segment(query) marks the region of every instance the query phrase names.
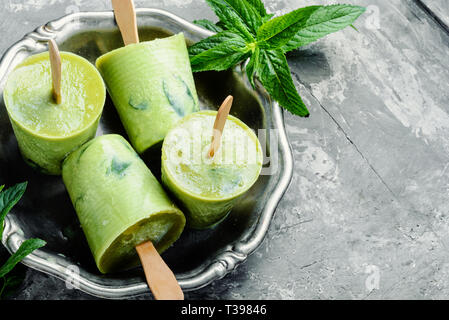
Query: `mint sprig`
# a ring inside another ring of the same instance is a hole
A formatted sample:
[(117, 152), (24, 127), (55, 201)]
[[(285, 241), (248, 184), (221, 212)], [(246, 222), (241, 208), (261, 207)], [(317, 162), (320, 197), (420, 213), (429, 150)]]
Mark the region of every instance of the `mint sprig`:
[[(9, 288), (16, 287), (21, 278), (16, 276), (10, 276), (9, 274), (17, 264), (33, 251), (45, 245), (47, 243), (41, 239), (34, 238), (25, 240), (16, 252), (8, 258), (4, 265), (0, 267), (0, 299)], [(16, 184), (16, 185), (3, 191), (4, 185), (0, 186), (0, 239), (2, 238), (4, 225), (4, 219), (9, 212), (17, 203), (21, 198), (26, 190), (27, 182)]]
[(251, 54), (251, 48), (247, 46), (247, 43), (241, 35), (228, 30), (227, 31), (223, 31), (205, 39), (190, 48), (191, 60), (190, 58), (191, 64), (195, 66), (195, 72), (212, 70), (219, 71), (228, 69), (234, 66), (241, 61), (247, 59)]
[(344, 4), (310, 6), (298, 9), (284, 15), (273, 18), (273, 14), (268, 14), (261, 0), (206, 0), (218, 17), (220, 22), (214, 23), (206, 19), (193, 21), (199, 25), (217, 34), (197, 42), (188, 49), (193, 72), (197, 72), (213, 70), (217, 71), (226, 70), (248, 59), (246, 66), (246, 73), (253, 88), (255, 87), (254, 79), (258, 78), (269, 94), (285, 109), (298, 116), (308, 116), (309, 112), (302, 100), (294, 84), (286, 58), (285, 53), (311, 43), (327, 35), (353, 25), (354, 21), (366, 10), (362, 7)]

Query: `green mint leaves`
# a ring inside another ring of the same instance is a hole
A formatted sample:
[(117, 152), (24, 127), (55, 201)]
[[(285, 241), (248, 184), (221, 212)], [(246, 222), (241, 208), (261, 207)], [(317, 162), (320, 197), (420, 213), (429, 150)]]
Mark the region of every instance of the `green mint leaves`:
[(292, 113), (304, 117), (310, 114), (298, 93), (292, 79), (285, 55), (279, 48), (275, 50), (261, 50), (259, 66), (257, 72), (262, 84), (271, 95), (275, 99), (286, 109)]
[[(45, 245), (47, 243), (40, 239), (28, 239), (22, 243), (18, 250), (11, 256), (8, 259), (4, 265), (0, 267), (0, 298), (9, 288), (16, 287), (21, 278), (16, 276), (9, 276), (8, 274), (22, 259), (35, 250)], [(5, 190), (3, 190), (4, 186), (0, 186), (0, 239), (2, 238), (3, 232), (4, 219), (8, 213), (21, 198), (26, 190), (27, 183), (25, 182), (16, 185)]]
[(297, 48), (313, 42), (325, 36), (350, 26), (354, 28), (353, 23), (365, 10), (365, 8), (351, 5), (330, 5), (328, 6), (314, 6), (312, 10), (305, 12), (296, 10), (292, 12), (299, 16), (306, 16), (311, 15), (306, 19), (298, 19), (299, 21), (292, 26), (296, 29), (295, 35), (282, 48), (284, 52), (288, 52)]
[(220, 20), (217, 24), (205, 19), (193, 21), (198, 25), (216, 33), (216, 34), (200, 41), (189, 48), (189, 54), (193, 72), (197, 72), (213, 70), (217, 71), (226, 70), (248, 59), (246, 66), (246, 73), (251, 84), (254, 88), (254, 80), (256, 76), (270, 95), (283, 107), (293, 114), (300, 116), (308, 116), (309, 112), (302, 100), (294, 84), (286, 58), (285, 53), (311, 43), (327, 35), (352, 25), (355, 20), (364, 12), (365, 8), (359, 6), (340, 4), (325, 6), (310, 6), (298, 9), (284, 15), (273, 18), (272, 14), (267, 13), (261, 0), (206, 0)]
[(212, 70), (219, 71), (228, 69), (234, 66), (238, 63), (248, 58), (251, 54), (251, 50), (247, 45), (247, 43), (243, 37), (238, 34), (231, 31), (223, 31), (201, 41), (190, 48), (190, 54), (193, 54), (190, 60), (195, 72)]

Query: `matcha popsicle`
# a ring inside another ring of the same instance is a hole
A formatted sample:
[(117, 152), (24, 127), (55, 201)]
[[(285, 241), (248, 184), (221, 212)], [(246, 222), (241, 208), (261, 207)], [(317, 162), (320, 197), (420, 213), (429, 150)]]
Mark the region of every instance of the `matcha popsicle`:
[(171, 201), (157, 180), (125, 139), (118, 135), (112, 134), (98, 137), (88, 142), (67, 157), (63, 164), (62, 177), (79, 219), (98, 268), (103, 274), (131, 268), (140, 264), (135, 247), (150, 240), (159, 253), (163, 252), (180, 236), (185, 224), (185, 218), (183, 214)]
[(168, 37), (145, 42), (133, 43), (105, 54), (97, 59), (96, 64), (106, 83), (107, 88), (127, 133), (131, 143), (138, 153), (142, 153), (150, 147), (162, 141), (167, 133), (182, 117), (198, 110), (198, 100), (185, 41), (183, 34), (181, 33)]
[(217, 111), (201, 111), (187, 116), (179, 122), (177, 126), (168, 133), (163, 143), (162, 150), (162, 180), (164, 184), (174, 195), (179, 201), (185, 212), (188, 225), (193, 228), (201, 229), (213, 226), (224, 219), (241, 196), (256, 182), (261, 170), (263, 157), (260, 144), (255, 134), (240, 120), (232, 116), (228, 116), (221, 137), (221, 146), (210, 155), (212, 135), (212, 130), (217, 115)]
[(48, 51), (28, 58), (13, 70), (7, 80), (3, 94), (6, 107), (21, 152), (26, 162), (44, 173), (57, 175), (61, 173), (61, 162), (70, 152), (95, 136), (105, 100), (106, 90), (100, 74), (90, 62), (80, 56), (67, 52), (61, 52), (61, 80), (60, 85), (61, 103), (57, 104), (53, 96), (52, 75)]

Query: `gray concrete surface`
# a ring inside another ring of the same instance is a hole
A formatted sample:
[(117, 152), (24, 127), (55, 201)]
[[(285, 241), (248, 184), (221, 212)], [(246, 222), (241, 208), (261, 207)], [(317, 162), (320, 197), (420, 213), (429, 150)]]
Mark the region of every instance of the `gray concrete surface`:
[[(188, 299), (449, 299), (449, 156), (449, 35), (435, 17), (444, 22), (449, 15), (448, 7), (442, 0), (433, 18), (418, 1), (355, 0), (346, 2), (368, 6), (368, 11), (356, 22), (357, 32), (350, 28), (327, 37), (307, 47), (289, 54), (288, 59), (296, 84), (311, 112), (311, 118), (304, 119), (285, 113), (285, 121), (295, 160), (295, 170), (292, 183), (279, 205), (267, 236), (262, 245), (247, 261), (226, 277), (200, 290), (185, 294)], [(88, 1), (46, 0), (3, 0), (0, 5), (0, 53), (36, 27), (70, 12), (111, 9), (109, 0)], [(64, 282), (27, 268), (25, 281), (13, 299), (93, 299), (82, 292), (66, 289)], [(203, 18), (216, 19), (203, 0), (135, 0), (136, 6), (164, 8), (189, 20)], [(280, 14), (313, 2), (304, 0), (265, 0), (268, 11)], [(315, 5), (332, 1), (313, 1)], [(439, 1), (422, 1), (435, 5)]]

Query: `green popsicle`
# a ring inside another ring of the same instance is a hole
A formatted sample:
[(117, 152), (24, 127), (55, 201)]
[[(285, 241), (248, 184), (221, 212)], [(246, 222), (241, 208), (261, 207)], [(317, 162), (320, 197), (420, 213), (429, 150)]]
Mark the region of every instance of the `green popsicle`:
[(140, 264), (136, 251), (134, 246), (150, 240), (160, 253), (169, 247), (180, 236), (185, 224), (185, 218), (183, 214), (171, 201), (157, 180), (125, 139), (118, 135), (112, 134), (98, 137), (82, 146), (67, 157), (63, 164), (63, 179), (100, 272), (105, 273), (128, 269)]
[(162, 141), (167, 133), (180, 119), (186, 115), (199, 110), (198, 105), (198, 100), (185, 41), (183, 34), (179, 33), (170, 37), (128, 45), (105, 54), (97, 59), (96, 65), (105, 80), (108, 90), (131, 142), (138, 153), (142, 153), (150, 147)]
[(201, 229), (210, 227), (218, 223), (225, 218), (236, 202), (256, 182), (261, 170), (263, 157), (260, 144), (255, 134), (241, 120), (229, 115), (221, 139), (221, 146), (212, 158), (207, 157), (211, 142), (212, 130), (217, 112), (213, 111), (200, 111), (187, 116), (179, 122), (177, 126), (168, 133), (163, 143), (162, 150), (162, 180), (165, 186), (177, 197), (185, 212), (188, 225), (193, 228)]
[(61, 161), (72, 151), (95, 136), (99, 121), (104, 105), (106, 92), (103, 80), (94, 66), (84, 58), (68, 52), (61, 52), (62, 68), (62, 81), (61, 86), (62, 104), (55, 104), (52, 95), (52, 79), (48, 51), (28, 58), (16, 68), (9, 76), (4, 89), (3, 96), (13, 129), (21, 152), (26, 162), (48, 174), (61, 174)]

